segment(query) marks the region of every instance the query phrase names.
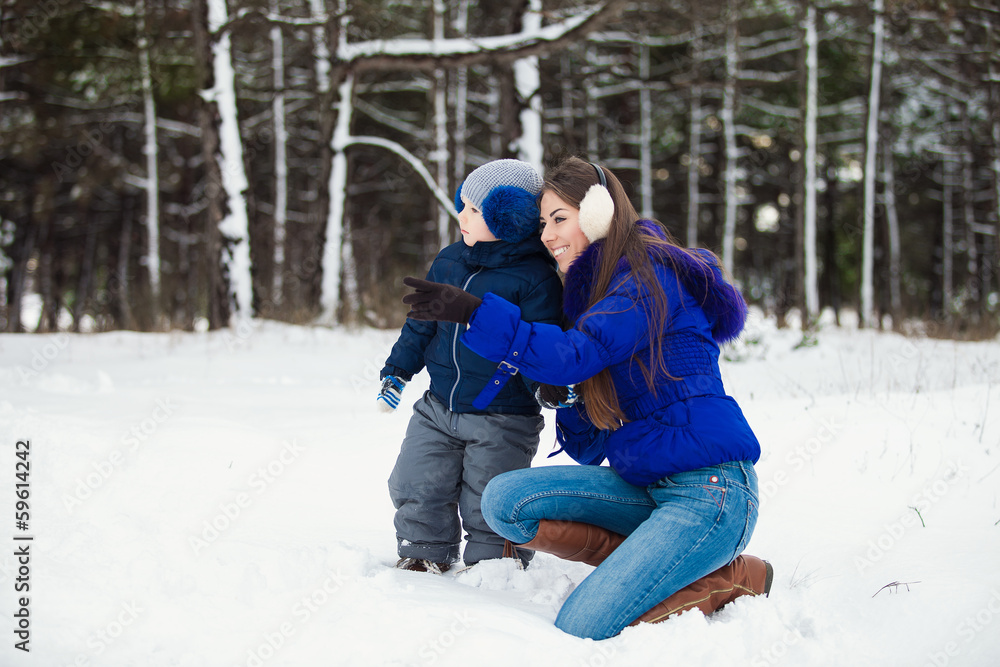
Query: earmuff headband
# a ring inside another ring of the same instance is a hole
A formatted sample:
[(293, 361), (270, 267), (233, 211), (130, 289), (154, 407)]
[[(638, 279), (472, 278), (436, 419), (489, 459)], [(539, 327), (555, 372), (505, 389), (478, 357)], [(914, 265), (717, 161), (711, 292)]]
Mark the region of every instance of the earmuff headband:
[(601, 168), (595, 163), (590, 162), (591, 166), (593, 166), (596, 171), (600, 181), (600, 183), (603, 187), (607, 188), (607, 183), (605, 175), (602, 168)]

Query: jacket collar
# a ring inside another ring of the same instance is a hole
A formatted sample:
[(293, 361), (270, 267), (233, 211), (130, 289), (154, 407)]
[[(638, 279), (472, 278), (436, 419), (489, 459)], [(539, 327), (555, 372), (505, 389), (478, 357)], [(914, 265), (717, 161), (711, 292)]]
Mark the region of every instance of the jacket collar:
[[(658, 246), (649, 249), (654, 261), (669, 268), (679, 276), (685, 289), (702, 308), (712, 327), (712, 336), (719, 344), (736, 339), (743, 329), (748, 312), (746, 303), (741, 293), (724, 278), (717, 257), (706, 250), (689, 250), (672, 245)], [(589, 246), (572, 264), (566, 274), (563, 297), (563, 311), (569, 321), (575, 323), (587, 308), (603, 254), (605, 240), (599, 240)], [(647, 220), (640, 220), (635, 224), (648, 235), (667, 240), (665, 232), (657, 223)], [(631, 270), (625, 257), (618, 260), (615, 272), (615, 279)]]
[(556, 267), (555, 261), (542, 243), (538, 235), (533, 235), (527, 239), (514, 243), (500, 240), (489, 242), (478, 242), (471, 247), (465, 246), (461, 253), (462, 262), (473, 268), (502, 268), (509, 265), (513, 260), (534, 254), (540, 254), (546, 258), (551, 266)]

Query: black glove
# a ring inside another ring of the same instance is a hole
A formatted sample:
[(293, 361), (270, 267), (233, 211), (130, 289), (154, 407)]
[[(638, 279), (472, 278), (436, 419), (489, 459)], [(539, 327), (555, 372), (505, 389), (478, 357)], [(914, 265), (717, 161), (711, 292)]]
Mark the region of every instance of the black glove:
[(443, 321), (467, 324), (476, 308), (482, 303), (481, 299), (455, 286), (423, 280), (412, 277), (404, 277), (403, 284), (415, 290), (406, 295), (401, 300), (411, 308), (407, 316), (414, 319), (428, 321)]
[(539, 384), (535, 392), (536, 401), (544, 408), (555, 409), (569, 407), (578, 401), (579, 396), (574, 390), (574, 385), (565, 386), (559, 385)]

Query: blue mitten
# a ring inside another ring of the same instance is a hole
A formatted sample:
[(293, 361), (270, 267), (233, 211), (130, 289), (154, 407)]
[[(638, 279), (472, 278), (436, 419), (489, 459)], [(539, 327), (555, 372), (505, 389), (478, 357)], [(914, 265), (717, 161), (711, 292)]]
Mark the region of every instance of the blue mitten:
[(382, 381), (381, 388), (376, 400), (380, 410), (389, 413), (394, 411), (398, 406), (401, 398), (401, 394), (407, 382), (407, 381), (393, 375), (387, 375)]

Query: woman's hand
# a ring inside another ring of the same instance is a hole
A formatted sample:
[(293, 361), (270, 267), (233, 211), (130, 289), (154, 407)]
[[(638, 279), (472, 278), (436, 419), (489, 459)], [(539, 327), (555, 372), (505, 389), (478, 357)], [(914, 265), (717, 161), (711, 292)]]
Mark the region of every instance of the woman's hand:
[(443, 321), (467, 324), (476, 308), (482, 303), (481, 299), (455, 286), (433, 282), (412, 277), (404, 277), (403, 283), (415, 291), (404, 296), (402, 302), (410, 306), (407, 316), (416, 320), (433, 321)]
[(578, 401), (579, 396), (575, 391), (575, 385), (551, 385), (542, 383), (538, 385), (535, 394), (536, 401), (544, 408), (552, 409), (556, 409), (569, 407)]

